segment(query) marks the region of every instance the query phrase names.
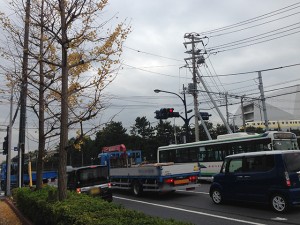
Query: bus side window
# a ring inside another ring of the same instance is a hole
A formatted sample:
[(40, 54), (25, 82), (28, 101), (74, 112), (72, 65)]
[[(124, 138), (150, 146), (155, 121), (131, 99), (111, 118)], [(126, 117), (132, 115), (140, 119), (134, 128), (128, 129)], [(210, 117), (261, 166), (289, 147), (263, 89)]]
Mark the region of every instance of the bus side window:
[(198, 158), (199, 162), (202, 162), (207, 161), (207, 156), (205, 147), (199, 147), (199, 151)]

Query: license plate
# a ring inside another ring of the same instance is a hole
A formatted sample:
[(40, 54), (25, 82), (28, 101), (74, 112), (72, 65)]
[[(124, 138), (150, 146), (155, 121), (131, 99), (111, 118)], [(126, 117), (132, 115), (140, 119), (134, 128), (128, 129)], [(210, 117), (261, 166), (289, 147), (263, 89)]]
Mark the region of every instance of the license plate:
[(90, 191), (91, 196), (92, 195), (96, 195), (100, 193), (100, 188), (92, 188)]
[(179, 180), (175, 180), (174, 183), (176, 185), (184, 184), (188, 184), (189, 183), (189, 179), (183, 179)]

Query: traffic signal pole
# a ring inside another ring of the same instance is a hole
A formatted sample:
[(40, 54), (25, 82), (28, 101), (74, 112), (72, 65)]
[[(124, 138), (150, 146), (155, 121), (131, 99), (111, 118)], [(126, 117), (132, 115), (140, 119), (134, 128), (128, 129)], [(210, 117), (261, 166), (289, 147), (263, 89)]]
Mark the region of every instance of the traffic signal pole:
[(184, 107), (184, 111), (185, 117), (182, 117), (180, 114), (179, 117), (180, 117), (184, 120), (185, 126), (186, 139), (185, 142), (189, 142), (189, 121), (192, 117), (191, 118), (187, 118), (187, 110), (186, 101), (185, 88), (183, 84), (183, 98), (179, 95), (176, 93), (162, 90), (156, 89), (153, 91), (156, 93), (162, 92), (171, 94), (175, 95), (180, 98), (183, 103)]

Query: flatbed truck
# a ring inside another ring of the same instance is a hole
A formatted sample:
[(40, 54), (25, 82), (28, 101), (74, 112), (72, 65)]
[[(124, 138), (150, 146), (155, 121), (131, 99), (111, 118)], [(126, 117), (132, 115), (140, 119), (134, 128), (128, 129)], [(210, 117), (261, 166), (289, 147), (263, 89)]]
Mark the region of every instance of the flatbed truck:
[[(177, 190), (194, 190), (199, 184), (197, 183), (200, 172), (198, 164), (175, 164), (171, 162), (169, 163), (141, 163), (139, 164), (131, 163), (135, 161), (129, 158), (125, 148), (123, 147), (112, 146), (103, 148), (101, 153), (98, 155), (101, 165), (108, 165), (111, 184), (113, 189), (118, 189), (131, 190), (133, 194), (138, 196), (147, 191), (163, 193), (169, 192), (173, 192)], [(119, 154), (116, 156), (117, 151)]]
[[(42, 177), (43, 181), (43, 183), (56, 183), (57, 181), (58, 174), (57, 171), (53, 171), (43, 171)], [(17, 187), (18, 182), (17, 165), (18, 164), (14, 163), (11, 166), (11, 175), (10, 180), (11, 184), (11, 188), (13, 188)], [(2, 164), (1, 167), (1, 190), (5, 191), (6, 189), (6, 174), (7, 168), (6, 164)], [(24, 173), (23, 176), (23, 183), (25, 186), (29, 185), (30, 181), (30, 177), (28, 173)], [(33, 185), (36, 181), (36, 171), (32, 171), (31, 173)]]

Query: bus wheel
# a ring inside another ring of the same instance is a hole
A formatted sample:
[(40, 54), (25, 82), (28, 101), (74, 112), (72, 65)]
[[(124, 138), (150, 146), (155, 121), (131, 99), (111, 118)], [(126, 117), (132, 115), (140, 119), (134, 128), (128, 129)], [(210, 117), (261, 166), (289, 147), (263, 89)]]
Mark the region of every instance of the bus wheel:
[(134, 181), (132, 184), (132, 193), (136, 196), (141, 196), (143, 192), (143, 188), (141, 183), (138, 181)]
[(276, 194), (272, 196), (271, 201), (271, 206), (274, 211), (279, 212), (286, 212), (288, 209), (288, 204), (285, 197), (280, 194)]
[(221, 204), (223, 201), (222, 195), (220, 191), (217, 189), (213, 189), (211, 193), (212, 193), (211, 195), (212, 201), (216, 204)]

